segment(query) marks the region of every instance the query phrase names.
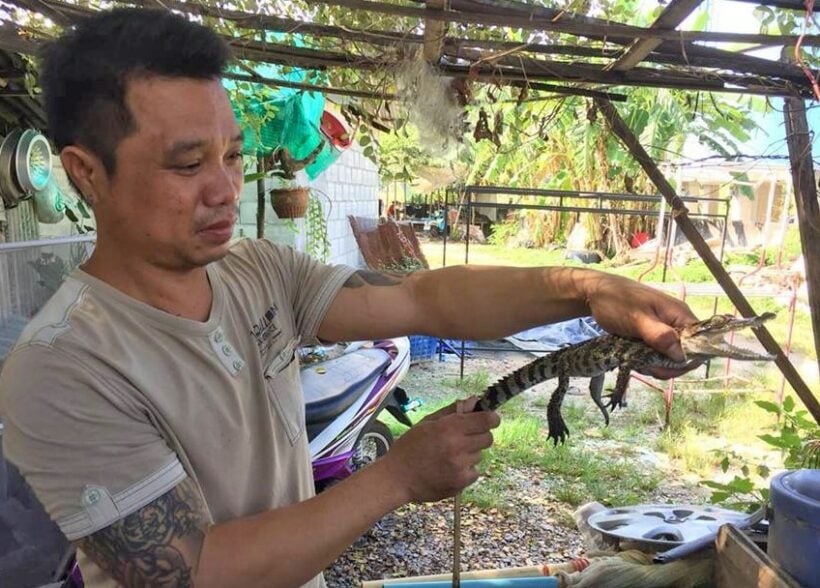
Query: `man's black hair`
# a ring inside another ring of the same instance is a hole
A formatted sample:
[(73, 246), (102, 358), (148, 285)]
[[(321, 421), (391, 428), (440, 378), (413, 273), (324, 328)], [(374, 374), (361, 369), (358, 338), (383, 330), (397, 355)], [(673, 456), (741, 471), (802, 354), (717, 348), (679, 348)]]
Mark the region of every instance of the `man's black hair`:
[(44, 49), (40, 78), (50, 134), (58, 150), (73, 144), (82, 145), (99, 157), (110, 174), (115, 172), (115, 151), (121, 140), (135, 130), (135, 121), (125, 102), (126, 85), (131, 80), (146, 76), (177, 77), (201, 79), (218, 79), (223, 73), (230, 57), (228, 46), (216, 33), (179, 15), (164, 10), (116, 9), (86, 18)]

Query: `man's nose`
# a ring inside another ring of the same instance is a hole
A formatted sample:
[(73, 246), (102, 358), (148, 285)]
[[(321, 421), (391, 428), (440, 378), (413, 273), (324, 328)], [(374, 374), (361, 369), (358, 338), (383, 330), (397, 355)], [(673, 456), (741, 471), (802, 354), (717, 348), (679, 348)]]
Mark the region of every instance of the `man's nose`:
[(227, 205), (233, 205), (237, 203), (240, 197), (242, 184), (241, 176), (237, 177), (236, 171), (225, 165), (220, 165), (214, 171), (207, 186), (205, 198), (206, 205), (215, 207)]

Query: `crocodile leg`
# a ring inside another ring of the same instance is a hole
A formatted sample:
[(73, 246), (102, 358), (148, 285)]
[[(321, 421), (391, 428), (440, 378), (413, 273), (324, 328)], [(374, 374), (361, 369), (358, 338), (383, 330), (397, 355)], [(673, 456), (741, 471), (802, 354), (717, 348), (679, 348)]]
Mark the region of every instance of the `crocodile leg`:
[(547, 414), (548, 420), (548, 437), (554, 441), (556, 447), (559, 441), (563, 444), (569, 432), (561, 413), (561, 408), (563, 400), (569, 385), (569, 376), (558, 375), (558, 386), (552, 395), (548, 404)]
[(591, 378), (589, 387), (591, 398), (603, 415), (606, 425), (609, 426), (609, 415), (607, 409), (602, 400), (602, 394), (605, 377), (605, 373)]
[(607, 407), (613, 410), (620, 407), (626, 408), (627, 404), (625, 396), (629, 382), (631, 370), (629, 366), (624, 365), (620, 369), (617, 376), (615, 387), (612, 393), (608, 395), (609, 401)]

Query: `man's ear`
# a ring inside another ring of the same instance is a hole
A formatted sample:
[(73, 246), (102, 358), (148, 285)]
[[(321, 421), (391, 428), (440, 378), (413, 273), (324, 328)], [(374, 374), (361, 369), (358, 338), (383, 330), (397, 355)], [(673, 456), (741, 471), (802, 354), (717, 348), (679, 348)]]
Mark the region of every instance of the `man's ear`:
[(92, 206), (104, 192), (104, 187), (108, 181), (108, 174), (101, 160), (95, 155), (82, 146), (70, 145), (61, 150), (60, 157), (63, 167), (75, 186), (81, 193), (84, 200)]

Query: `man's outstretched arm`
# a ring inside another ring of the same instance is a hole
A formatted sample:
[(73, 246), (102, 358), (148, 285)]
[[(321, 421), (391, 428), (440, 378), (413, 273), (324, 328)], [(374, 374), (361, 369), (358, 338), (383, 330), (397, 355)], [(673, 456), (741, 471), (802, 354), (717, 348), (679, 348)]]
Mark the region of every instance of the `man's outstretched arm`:
[(674, 328), (694, 322), (696, 318), (685, 304), (672, 297), (629, 279), (607, 273), (579, 268), (548, 267), (524, 268), (476, 266), (456, 266), (428, 271), (421, 271), (402, 277), (365, 271), (355, 273), (336, 296), (319, 330), (319, 336), (326, 340), (357, 340), (418, 333), (446, 337), (478, 340), (502, 337), (532, 327), (590, 314), (609, 332), (643, 339), (651, 346), (678, 359), (683, 359)]

